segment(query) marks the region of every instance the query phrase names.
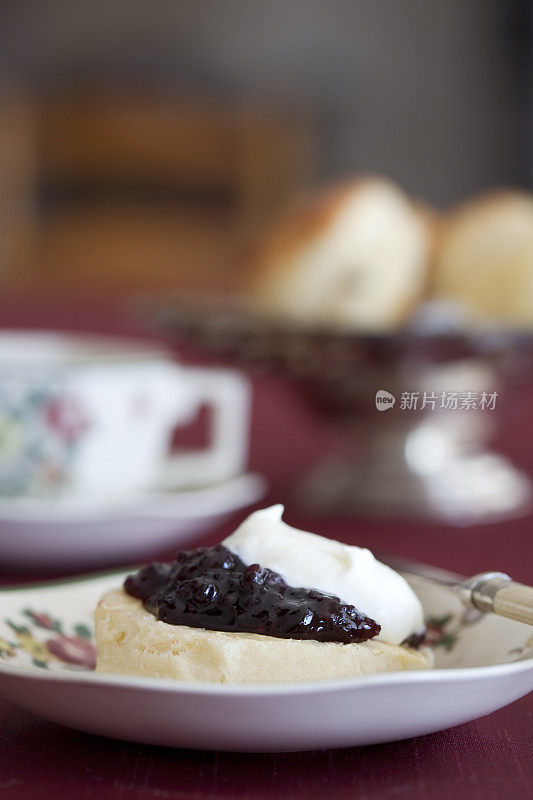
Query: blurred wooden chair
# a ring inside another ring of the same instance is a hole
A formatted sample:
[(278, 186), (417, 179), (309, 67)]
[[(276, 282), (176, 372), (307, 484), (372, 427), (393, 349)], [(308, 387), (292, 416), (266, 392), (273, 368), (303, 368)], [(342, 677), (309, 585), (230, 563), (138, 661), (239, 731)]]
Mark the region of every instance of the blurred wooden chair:
[(34, 105), (28, 96), (10, 86), (1, 85), (0, 90), (0, 286), (7, 277), (27, 272), (34, 258), (36, 226), (35, 182), (36, 170), (36, 143), (35, 139), (37, 119)]
[(169, 288), (237, 288), (240, 281), (239, 254), (275, 213), (277, 209), (309, 176), (311, 158), (307, 126), (266, 112), (230, 108), (204, 102), (94, 94), (57, 97), (40, 101), (33, 118), (34, 156), (30, 158), (34, 185), (26, 187), (37, 213), (27, 218), (27, 238), (33, 254), (24, 267), (14, 258), (7, 273), (10, 282), (69, 290), (81, 288), (111, 291), (159, 290)]

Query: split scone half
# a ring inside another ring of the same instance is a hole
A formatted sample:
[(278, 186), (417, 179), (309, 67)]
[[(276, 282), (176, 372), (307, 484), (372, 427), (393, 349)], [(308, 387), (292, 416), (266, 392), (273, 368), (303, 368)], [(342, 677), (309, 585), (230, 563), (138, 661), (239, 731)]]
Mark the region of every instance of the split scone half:
[(423, 640), (424, 621), (421, 603), (403, 577), (375, 559), (370, 551), (290, 527), (281, 519), (283, 507), (278, 505), (253, 513), (219, 545), (178, 553), (175, 562), (150, 564), (127, 578), (123, 587), (106, 592), (95, 611), (98, 672), (213, 683), (260, 684), (337, 679), (401, 670), (424, 669), (432, 666), (430, 651), (416, 646)]
[(252, 271), (250, 301), (253, 311), (267, 317), (309, 325), (356, 331), (386, 331), (402, 324), (425, 295), (428, 283), (428, 272), (436, 215), (413, 201), (393, 183), (381, 177), (367, 177), (316, 190), (296, 201), (267, 237), (250, 267)]
[(500, 191), (472, 200), (451, 213), (443, 224), (437, 240), (433, 273), (433, 295), (458, 303), (469, 313), (473, 321), (502, 322), (520, 327), (533, 325), (533, 195), (519, 191)]
[(97, 672), (179, 680), (239, 684), (265, 684), (345, 678), (401, 670), (428, 669), (432, 664), (431, 655), (427, 650), (389, 644), (375, 640), (352, 644), (278, 638), (250, 633), (216, 631), (166, 623), (155, 618), (138, 599), (131, 597), (121, 588), (106, 593), (96, 609)]

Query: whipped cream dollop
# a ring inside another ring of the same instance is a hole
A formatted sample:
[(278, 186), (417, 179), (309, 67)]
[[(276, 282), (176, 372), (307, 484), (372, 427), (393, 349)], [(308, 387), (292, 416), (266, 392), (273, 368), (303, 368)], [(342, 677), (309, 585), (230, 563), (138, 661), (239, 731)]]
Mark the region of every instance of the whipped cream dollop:
[(280, 574), (286, 583), (292, 586), (318, 590), (323, 593), (339, 597), (343, 603), (352, 605), (381, 625), (381, 632), (376, 638), (391, 644), (399, 644), (411, 635), (424, 630), (423, 610), (419, 600), (404, 578), (389, 567), (378, 561), (368, 549), (352, 546), (291, 527), (282, 521), (283, 505), (275, 505), (252, 514), (222, 543), (248, 566), (257, 563)]

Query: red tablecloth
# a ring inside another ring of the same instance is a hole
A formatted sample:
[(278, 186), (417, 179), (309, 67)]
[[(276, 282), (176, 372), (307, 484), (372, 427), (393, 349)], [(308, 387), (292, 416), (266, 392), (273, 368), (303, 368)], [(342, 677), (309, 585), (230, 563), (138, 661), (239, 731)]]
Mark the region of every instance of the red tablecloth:
[[(532, 745), (533, 699), (531, 695), (488, 717), (445, 732), (397, 743), (335, 751), (273, 755), (221, 754), (174, 750), (116, 742), (71, 731), (41, 720), (0, 700), (0, 797), (9, 800), (51, 798), (128, 798), (132, 800), (199, 798), (259, 799), (264, 798), (379, 798), (499, 800), (506, 794), (520, 799), (533, 797), (533, 750)], [(269, 476), (271, 488), (266, 502), (286, 502), (286, 518), (293, 524), (372, 549), (422, 561), (468, 574), (491, 568), (501, 569), (526, 582), (533, 582), (530, 517), (496, 525), (457, 529), (441, 524), (353, 520), (345, 518), (310, 518), (292, 505), (290, 489), (295, 477), (335, 442), (337, 435), (301, 398), (296, 387), (280, 379), (262, 376), (254, 378), (254, 413), (250, 467)], [(131, 334), (147, 331), (114, 307), (86, 303), (82, 306), (0, 299), (0, 325), (47, 327)], [(515, 397), (499, 444), (533, 474), (531, 396)], [(232, 529), (242, 514), (203, 538), (202, 542), (215, 542)], [(29, 575), (0, 575), (0, 583), (28, 580)]]

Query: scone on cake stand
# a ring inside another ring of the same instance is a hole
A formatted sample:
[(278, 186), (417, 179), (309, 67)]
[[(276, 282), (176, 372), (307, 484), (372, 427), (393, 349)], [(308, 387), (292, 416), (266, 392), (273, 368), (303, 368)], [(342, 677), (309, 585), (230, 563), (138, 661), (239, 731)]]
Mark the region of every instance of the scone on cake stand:
[[(530, 374), (533, 338), (528, 332), (524, 308), (529, 309), (533, 328), (533, 269), (533, 200), (513, 193), (477, 202), (444, 220), (383, 178), (365, 178), (315, 193), (295, 203), (255, 254), (251, 287), (243, 298), (172, 297), (159, 305), (155, 322), (168, 333), (190, 339), (214, 351), (289, 374), (322, 413), (336, 420), (346, 431), (346, 446), (343, 455), (324, 459), (296, 490), (303, 503), (315, 509), (373, 515), (443, 518), (460, 525), (493, 520), (525, 513), (531, 496), (529, 481), (511, 462), (487, 447), (499, 423), (499, 407), (507, 391)], [(487, 244), (482, 232), (492, 225), (491, 298), (475, 294), (482, 283)], [(380, 405), (379, 392), (395, 397), (394, 407)], [(513, 262), (512, 278), (505, 284), (506, 264)], [(490, 311), (500, 311), (489, 326)], [(433, 302), (441, 296), (449, 303)], [(455, 393), (456, 405), (447, 398)]]
[(439, 229), (432, 273), (432, 289), (436, 296), (460, 304), (478, 324), (498, 324), (518, 330), (527, 331), (533, 328), (533, 195), (524, 191), (499, 189), (461, 205), (448, 216)]

